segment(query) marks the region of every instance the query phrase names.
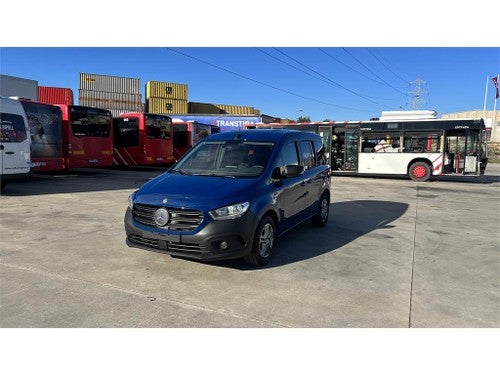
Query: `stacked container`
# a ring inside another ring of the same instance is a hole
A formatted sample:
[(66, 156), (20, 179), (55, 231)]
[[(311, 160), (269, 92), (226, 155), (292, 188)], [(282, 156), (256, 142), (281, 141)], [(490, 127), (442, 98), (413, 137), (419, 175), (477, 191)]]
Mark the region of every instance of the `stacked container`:
[(73, 92), (70, 88), (50, 87), (42, 86), (38, 86), (38, 101), (42, 103), (49, 104), (57, 104), (72, 105), (74, 100), (73, 99)]
[(79, 100), (80, 105), (95, 107), (110, 110), (113, 116), (116, 117), (123, 113), (130, 112), (144, 112), (144, 107), (142, 101), (142, 96), (140, 93), (140, 79), (87, 73), (80, 73)]
[(188, 112), (188, 106), (187, 97), (188, 93), (187, 84), (153, 81), (148, 81), (145, 88), (146, 98), (146, 108), (148, 113), (167, 114), (184, 114)]
[(244, 115), (260, 115), (260, 110), (254, 108), (254, 107), (234, 105), (222, 104), (205, 103), (193, 102), (189, 102), (188, 108), (190, 114), (221, 114)]

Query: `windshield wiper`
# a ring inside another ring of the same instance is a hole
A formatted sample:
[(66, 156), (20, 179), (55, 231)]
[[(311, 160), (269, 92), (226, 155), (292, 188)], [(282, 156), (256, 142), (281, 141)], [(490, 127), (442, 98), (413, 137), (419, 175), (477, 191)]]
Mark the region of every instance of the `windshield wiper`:
[(170, 172), (178, 173), (182, 175), (188, 175), (190, 174), (184, 171), (185, 170), (178, 169), (174, 169)]
[(235, 176), (231, 175), (226, 175), (220, 174), (210, 173), (212, 174), (207, 174), (207, 176), (216, 177), (233, 178), (234, 180)]

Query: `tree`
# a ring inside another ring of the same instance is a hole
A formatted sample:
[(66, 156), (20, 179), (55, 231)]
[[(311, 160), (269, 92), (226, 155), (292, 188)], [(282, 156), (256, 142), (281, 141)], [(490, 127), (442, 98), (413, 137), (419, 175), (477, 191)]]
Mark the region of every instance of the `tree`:
[(311, 122), (310, 117), (308, 116), (301, 116), (297, 118), (297, 122)]

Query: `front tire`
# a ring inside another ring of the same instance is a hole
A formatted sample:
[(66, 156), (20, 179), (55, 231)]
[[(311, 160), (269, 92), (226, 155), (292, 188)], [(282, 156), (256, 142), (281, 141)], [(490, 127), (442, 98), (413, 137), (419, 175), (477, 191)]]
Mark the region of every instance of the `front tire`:
[(315, 215), (312, 219), (312, 224), (315, 226), (320, 227), (324, 227), (328, 221), (330, 205), (330, 201), (329, 197), (327, 193), (323, 193), (318, 203), (318, 207), (317, 211)]
[(273, 248), (276, 241), (276, 227), (273, 219), (269, 216), (265, 216), (261, 221), (258, 226), (255, 233), (250, 253), (244, 257), (246, 263), (256, 266), (261, 266), (267, 264), (271, 258)]
[(417, 181), (423, 182), (428, 180), (431, 174), (431, 170), (428, 164), (424, 162), (417, 162), (413, 164), (412, 164), (409, 169), (409, 175), (412, 180)]

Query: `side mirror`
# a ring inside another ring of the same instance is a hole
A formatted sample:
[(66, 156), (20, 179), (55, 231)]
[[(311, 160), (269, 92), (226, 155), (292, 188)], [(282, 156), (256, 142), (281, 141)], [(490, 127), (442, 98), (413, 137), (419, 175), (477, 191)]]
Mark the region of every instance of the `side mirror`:
[(298, 177), (302, 175), (304, 172), (304, 167), (300, 165), (286, 165), (284, 170), (283, 177), (288, 178)]
[(278, 167), (275, 168), (272, 173), (271, 178), (275, 180), (281, 180), (287, 178), (292, 178), (301, 176), (304, 172), (304, 167), (299, 165), (286, 165), (284, 168)]

